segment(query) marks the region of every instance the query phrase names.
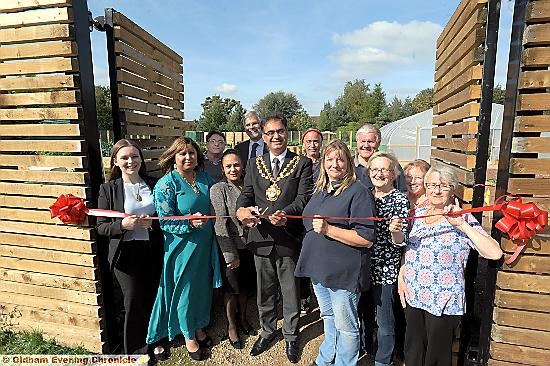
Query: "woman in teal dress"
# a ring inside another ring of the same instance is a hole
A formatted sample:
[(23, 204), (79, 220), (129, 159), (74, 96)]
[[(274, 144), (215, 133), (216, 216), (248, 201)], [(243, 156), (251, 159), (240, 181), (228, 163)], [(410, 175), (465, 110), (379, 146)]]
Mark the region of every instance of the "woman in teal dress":
[[(160, 283), (148, 328), (147, 343), (152, 344), (166, 337), (172, 341), (178, 334), (183, 334), (189, 355), (193, 360), (202, 360), (205, 354), (204, 349), (212, 345), (212, 339), (201, 329), (209, 324), (213, 288), (221, 287), (221, 280), (217, 244), (211, 220), (160, 220), (160, 225), (164, 233), (164, 265)], [(178, 137), (160, 158), (159, 164), (166, 173), (158, 182), (154, 189), (154, 203), (159, 216), (182, 215), (210, 215), (209, 187), (214, 184), (209, 175), (202, 171), (203, 159), (198, 146), (193, 140), (187, 137)], [(161, 346), (154, 350), (154, 354), (165, 354)]]

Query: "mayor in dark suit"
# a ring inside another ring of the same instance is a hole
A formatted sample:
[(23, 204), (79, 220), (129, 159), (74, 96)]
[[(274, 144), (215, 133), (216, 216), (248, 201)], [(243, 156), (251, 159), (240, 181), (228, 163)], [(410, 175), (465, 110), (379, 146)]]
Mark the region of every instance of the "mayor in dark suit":
[(253, 159), (268, 152), (267, 146), (262, 138), (262, 122), (260, 117), (257, 112), (253, 111), (247, 112), (244, 117), (243, 124), (244, 129), (249, 138), (250, 139), (237, 144), (235, 147), (243, 164), (243, 169), (246, 169), (248, 160)]
[[(247, 246), (254, 254), (254, 260), (257, 273), (258, 296), (257, 300), (261, 329), (261, 333), (250, 353), (254, 357), (265, 351), (275, 336), (277, 316), (276, 307), (276, 297), (279, 285), (281, 289), (283, 306), (283, 326), (282, 331), (286, 344), (286, 353), (290, 362), (294, 363), (298, 362), (298, 349), (297, 345), (299, 312), (299, 288), (294, 272), (304, 230), (301, 220), (289, 219), (281, 215), (300, 215), (311, 196), (313, 187), (312, 176), (312, 164), (310, 159), (288, 151), (286, 121), (283, 117), (268, 117), (263, 127), (263, 138), (270, 152), (249, 161), (246, 171), (244, 186), (236, 204), (238, 219), (249, 228)], [(264, 213), (270, 215), (266, 218), (259, 218), (256, 214)]]
[(99, 234), (109, 238), (108, 262), (123, 292), (125, 313), (124, 328), (124, 354), (130, 354), (151, 352), (146, 343), (147, 328), (159, 282), (163, 260), (163, 236), (158, 222), (145, 218), (156, 214), (152, 198), (152, 192), (157, 180), (146, 175), (146, 170), (142, 152), (138, 145), (130, 140), (123, 139), (118, 141), (113, 147), (110, 164), (111, 171), (109, 181), (101, 185), (98, 202), (98, 208), (119, 211), (130, 215), (122, 219), (116, 218), (98, 217), (96, 226)]

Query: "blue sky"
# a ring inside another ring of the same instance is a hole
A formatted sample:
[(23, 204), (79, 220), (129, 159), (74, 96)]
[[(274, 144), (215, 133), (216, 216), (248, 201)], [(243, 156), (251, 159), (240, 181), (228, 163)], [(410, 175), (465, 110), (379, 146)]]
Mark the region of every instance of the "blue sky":
[[(202, 111), (201, 104), (207, 96), (216, 94), (240, 100), (247, 110), (269, 92), (283, 91), (294, 93), (310, 115), (318, 115), (325, 102), (332, 101), (341, 94), (346, 80), (365, 79), (369, 84), (382, 83), (387, 98), (413, 96), (422, 89), (433, 86), (435, 51), (435, 41), (460, 2), (456, 0), (395, 0), (387, 1), (355, 0), (285, 0), (275, 1), (205, 0), (199, 1), (177, 0), (88, 0), (89, 7), (95, 17), (103, 14), (104, 8), (111, 7), (124, 14), (184, 57), (185, 119), (197, 119)], [(513, 1), (502, 0), (501, 22), (496, 82), (505, 83)], [(104, 34), (95, 30), (92, 34), (95, 84), (108, 85), (108, 69)]]

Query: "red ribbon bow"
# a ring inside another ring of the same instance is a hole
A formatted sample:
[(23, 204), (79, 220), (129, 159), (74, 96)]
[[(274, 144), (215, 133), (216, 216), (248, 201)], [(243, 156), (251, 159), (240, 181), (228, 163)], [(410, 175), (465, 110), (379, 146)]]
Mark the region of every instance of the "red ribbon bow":
[(527, 241), (535, 236), (536, 232), (542, 231), (548, 223), (548, 212), (540, 209), (533, 203), (523, 203), (521, 197), (503, 204), (501, 210), (504, 216), (496, 223), (495, 227), (507, 235), (513, 240), (522, 240), (520, 244), (513, 255), (504, 263), (508, 264), (513, 263), (527, 243)]
[(63, 195), (59, 196), (55, 203), (50, 206), (51, 219), (52, 218), (58, 217), (63, 223), (68, 224), (78, 224), (84, 221), (88, 213), (88, 209), (85, 205), (84, 200), (75, 196), (71, 194)]

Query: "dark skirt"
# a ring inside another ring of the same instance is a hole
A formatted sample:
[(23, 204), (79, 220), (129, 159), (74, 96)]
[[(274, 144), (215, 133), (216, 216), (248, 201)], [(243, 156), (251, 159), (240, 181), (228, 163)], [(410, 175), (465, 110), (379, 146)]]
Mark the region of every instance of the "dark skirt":
[(220, 252), (220, 266), (223, 282), (223, 289), (225, 293), (232, 294), (239, 294), (244, 291), (249, 293), (254, 291), (256, 283), (256, 275), (253, 254), (247, 249), (239, 249), (238, 251), (240, 263), (239, 267), (232, 269), (228, 268), (226, 263), (222, 254)]

